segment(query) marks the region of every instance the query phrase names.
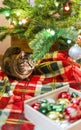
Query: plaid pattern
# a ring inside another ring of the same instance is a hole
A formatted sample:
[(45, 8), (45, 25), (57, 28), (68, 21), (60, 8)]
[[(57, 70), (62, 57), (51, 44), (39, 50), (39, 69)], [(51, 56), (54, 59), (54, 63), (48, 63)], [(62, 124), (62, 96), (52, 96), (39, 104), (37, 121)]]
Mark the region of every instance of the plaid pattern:
[[(81, 88), (81, 68), (79, 64), (74, 61), (69, 57), (68, 56), (68, 52), (66, 51), (58, 51), (60, 52), (56, 52), (48, 54), (37, 64), (36, 71), (29, 77), (29, 81), (23, 80), (24, 81), (19, 81), (11, 79), (9, 79), (9, 80), (11, 84), (11, 89), (9, 93), (7, 94), (8, 93), (3, 94), (3, 95), (0, 100), (0, 130), (34, 130), (34, 125), (32, 124), (26, 119), (25, 118), (23, 113), (24, 109), (24, 101), (27, 100), (32, 97), (37, 96), (46, 92), (50, 91), (59, 87), (67, 86), (80, 90)], [(2, 71), (0, 68), (0, 81), (2, 81), (6, 76)], [(47, 71), (45, 70), (48, 69)]]

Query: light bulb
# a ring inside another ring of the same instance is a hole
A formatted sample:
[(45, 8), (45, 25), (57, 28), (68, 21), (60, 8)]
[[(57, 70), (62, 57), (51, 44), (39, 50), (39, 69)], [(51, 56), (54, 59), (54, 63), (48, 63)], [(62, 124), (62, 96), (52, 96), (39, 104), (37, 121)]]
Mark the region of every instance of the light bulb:
[(64, 4), (64, 8), (63, 6), (65, 12), (69, 12), (71, 9), (71, 7), (69, 3)]
[(19, 16), (22, 14), (19, 12), (17, 12), (16, 15)]
[(50, 29), (47, 29), (47, 33), (48, 31), (51, 35), (55, 35), (55, 31)]
[(19, 21), (19, 25), (22, 25), (22, 21)]
[(67, 43), (70, 44), (71, 44), (72, 41), (71, 40), (67, 40)]
[(10, 13), (5, 13), (5, 16), (8, 17), (10, 16)]
[(22, 19), (22, 24), (26, 24), (27, 22), (27, 20), (26, 19)]
[(70, 7), (68, 6), (66, 6), (64, 7), (65, 11), (69, 11), (70, 9)]

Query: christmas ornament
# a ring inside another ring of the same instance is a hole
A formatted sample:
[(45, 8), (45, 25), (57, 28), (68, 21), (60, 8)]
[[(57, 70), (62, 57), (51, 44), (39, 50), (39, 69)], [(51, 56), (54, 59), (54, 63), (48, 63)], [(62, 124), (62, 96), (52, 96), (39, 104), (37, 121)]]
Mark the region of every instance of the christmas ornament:
[(49, 112), (46, 116), (52, 120), (59, 120), (60, 116), (60, 113), (55, 111), (50, 111), (52, 112)]
[(47, 99), (43, 99), (42, 98), (41, 103), (48, 103), (48, 100)]
[(43, 99), (40, 104), (40, 106), (38, 110), (39, 111), (44, 114), (47, 114), (48, 110), (47, 108), (48, 106), (48, 101), (45, 99)]
[(65, 105), (64, 106), (65, 109), (68, 105), (69, 103), (70, 105), (70, 101), (68, 99), (64, 98), (60, 98), (58, 99), (57, 99), (56, 103), (61, 105)]
[(41, 108), (47, 108), (47, 106), (48, 104), (44, 102), (43, 101), (40, 105)]
[(54, 104), (52, 108), (52, 110), (59, 112), (63, 112), (64, 110), (64, 105), (58, 104)]
[(77, 93), (73, 92), (72, 91), (71, 97), (74, 98), (79, 97), (79, 95)]
[(73, 98), (71, 99), (71, 103), (74, 104), (78, 105), (80, 108), (81, 110), (81, 97), (76, 97), (78, 98)]
[(81, 47), (77, 44), (74, 45), (70, 48), (68, 52), (69, 56), (75, 60), (79, 59), (80, 57), (81, 59)]
[(32, 103), (32, 107), (36, 110), (38, 110), (40, 106), (40, 104), (41, 103), (37, 102), (33, 104)]
[(43, 114), (47, 114), (48, 112), (48, 111), (47, 107), (42, 107), (42, 106), (37, 110), (39, 111)]
[(69, 106), (65, 109), (65, 117), (68, 121), (73, 122), (77, 120), (81, 117), (81, 112), (79, 106), (73, 104)]
[(48, 111), (52, 111), (53, 109), (54, 103), (49, 103), (48, 108), (47, 106)]
[(32, 6), (36, 5), (35, 4), (34, 0), (29, 0), (30, 5)]
[(57, 95), (57, 99), (55, 100), (52, 98), (43, 99), (39, 100), (40, 101), (33, 104), (32, 103), (32, 107), (36, 110), (37, 110), (46, 116), (50, 119), (54, 121), (62, 126), (65, 125), (65, 126), (69, 125), (69, 123), (73, 122), (81, 118), (81, 97), (79, 97), (79, 95), (75, 92), (69, 93), (71, 92), (69, 92), (65, 91), (61, 92)]
[(58, 94), (58, 98), (65, 98), (69, 100), (71, 99), (71, 96), (69, 92), (62, 92)]

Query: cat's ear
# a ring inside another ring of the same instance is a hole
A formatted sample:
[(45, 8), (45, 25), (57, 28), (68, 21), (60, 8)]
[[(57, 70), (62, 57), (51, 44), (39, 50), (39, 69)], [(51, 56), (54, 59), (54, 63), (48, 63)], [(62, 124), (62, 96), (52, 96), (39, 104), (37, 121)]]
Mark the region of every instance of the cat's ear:
[(20, 58), (23, 59), (25, 55), (25, 52), (23, 51), (21, 51), (19, 55)]

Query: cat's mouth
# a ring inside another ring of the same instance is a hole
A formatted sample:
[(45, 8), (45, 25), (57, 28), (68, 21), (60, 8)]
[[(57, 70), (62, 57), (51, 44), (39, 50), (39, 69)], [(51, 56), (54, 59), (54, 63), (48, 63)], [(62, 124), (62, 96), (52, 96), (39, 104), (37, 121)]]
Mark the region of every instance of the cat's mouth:
[(21, 66), (23, 67), (17, 67), (15, 68), (16, 72), (15, 70), (17, 77), (18, 77), (22, 79), (28, 78), (31, 74), (33, 71), (33, 69), (30, 69), (24, 66), (25, 67)]
[(32, 71), (33, 69), (33, 67), (25, 65), (20, 64), (22, 65), (18, 66), (18, 69), (17, 69), (19, 73), (24, 74), (26, 74)]

